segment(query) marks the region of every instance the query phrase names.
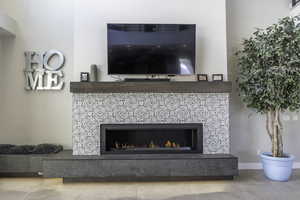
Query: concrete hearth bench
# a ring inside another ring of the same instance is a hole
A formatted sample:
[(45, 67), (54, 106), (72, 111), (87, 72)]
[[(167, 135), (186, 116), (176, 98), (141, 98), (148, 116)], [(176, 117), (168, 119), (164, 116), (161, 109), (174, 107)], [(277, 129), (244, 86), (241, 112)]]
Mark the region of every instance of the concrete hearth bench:
[(0, 177), (29, 177), (38, 176), (42, 174), (43, 170), (43, 160), (52, 156), (54, 155), (52, 154), (42, 154), (38, 155), (32, 154), (25, 155), (19, 154), (9, 154), (5, 155), (0, 155)]
[(73, 156), (71, 150), (65, 150), (57, 154), (35, 155), (0, 155), (0, 176), (10, 177), (13, 176), (17, 177), (32, 176), (42, 176), (46, 178), (63, 178), (64, 182), (91, 181), (150, 181), (203, 180), (211, 179), (215, 180), (222, 179), (233, 179), (233, 177), (238, 175), (238, 159), (232, 155), (226, 154), (205, 155), (201, 154), (148, 154), (126, 155), (113, 155), (91, 156)]
[(63, 147), (60, 145), (50, 144), (28, 145), (18, 145), (4, 144), (0, 144), (0, 176), (14, 176), (18, 177), (31, 176), (37, 176), (42, 174), (43, 169), (43, 165), (42, 163), (45, 158), (48, 158), (63, 150)]
[(63, 178), (64, 182), (83, 181), (153, 181), (196, 180), (219, 179), (233, 179), (233, 177), (238, 175), (238, 158), (228, 154), (203, 155), (205, 154), (146, 154), (124, 155), (81, 156), (72, 156), (71, 151), (65, 151), (52, 157), (45, 158), (43, 164), (43, 176), (49, 178)]

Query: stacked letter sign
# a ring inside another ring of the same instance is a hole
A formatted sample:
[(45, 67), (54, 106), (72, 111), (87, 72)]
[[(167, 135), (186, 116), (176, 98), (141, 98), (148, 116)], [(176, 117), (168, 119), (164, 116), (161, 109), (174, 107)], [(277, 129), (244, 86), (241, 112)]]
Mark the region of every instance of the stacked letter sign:
[(64, 77), (63, 71), (60, 69), (63, 67), (65, 60), (64, 55), (60, 52), (56, 50), (50, 50), (43, 53), (39, 53), (30, 51), (25, 53), (25, 58), (26, 66), (24, 71), (26, 80), (26, 85), (25, 90), (61, 90), (64, 85), (63, 75)]

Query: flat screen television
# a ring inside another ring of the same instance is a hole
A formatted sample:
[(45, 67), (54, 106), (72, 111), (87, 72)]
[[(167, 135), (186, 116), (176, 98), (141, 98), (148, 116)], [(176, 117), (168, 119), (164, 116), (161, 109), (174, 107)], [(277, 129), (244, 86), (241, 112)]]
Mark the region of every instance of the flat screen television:
[(196, 25), (192, 24), (107, 24), (108, 52), (108, 74), (116, 74), (120, 75), (125, 74), (154, 74), (177, 75), (190, 75), (195, 73), (195, 45)]

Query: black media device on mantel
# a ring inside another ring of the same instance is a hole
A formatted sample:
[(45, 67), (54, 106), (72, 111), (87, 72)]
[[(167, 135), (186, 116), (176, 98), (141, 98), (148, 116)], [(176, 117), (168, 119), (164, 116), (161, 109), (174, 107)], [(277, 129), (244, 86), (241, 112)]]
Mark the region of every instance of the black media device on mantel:
[(184, 75), (191, 75), (195, 74), (196, 29), (196, 25), (192, 24), (107, 24), (108, 52), (108, 74), (113, 75)]

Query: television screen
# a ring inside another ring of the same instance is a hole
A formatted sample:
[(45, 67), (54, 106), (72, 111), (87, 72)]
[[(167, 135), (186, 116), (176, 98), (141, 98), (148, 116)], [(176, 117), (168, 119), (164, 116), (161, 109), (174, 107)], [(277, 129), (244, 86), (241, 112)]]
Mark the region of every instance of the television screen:
[(182, 75), (190, 75), (195, 73), (195, 33), (196, 26), (188, 24), (107, 24), (108, 40), (108, 74), (159, 74)]

